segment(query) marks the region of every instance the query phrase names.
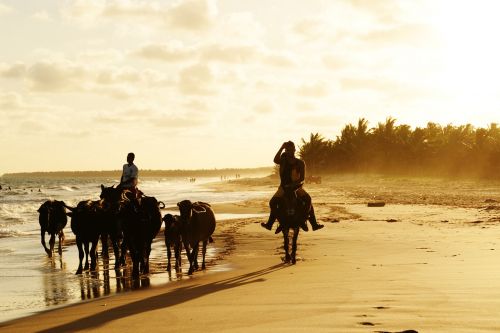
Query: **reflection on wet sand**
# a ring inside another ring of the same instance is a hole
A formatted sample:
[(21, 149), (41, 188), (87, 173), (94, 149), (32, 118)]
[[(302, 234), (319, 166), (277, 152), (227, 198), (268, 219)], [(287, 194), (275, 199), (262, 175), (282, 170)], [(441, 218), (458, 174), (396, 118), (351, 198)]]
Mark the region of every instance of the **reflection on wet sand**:
[[(132, 262), (127, 257), (127, 264), (118, 270), (114, 270), (114, 255), (108, 256), (98, 255), (97, 268), (94, 272), (85, 271), (80, 275), (74, 275), (77, 264), (78, 256), (74, 249), (66, 249), (64, 256), (58, 255), (51, 258), (46, 258), (46, 262), (42, 263), (44, 303), (46, 307), (68, 304), (83, 300), (87, 300), (148, 287), (153, 284), (162, 284), (180, 280), (187, 277), (189, 265), (188, 260), (184, 260), (180, 272), (166, 271), (166, 250), (163, 245), (163, 239), (155, 239), (150, 258), (150, 274), (141, 276), (137, 279), (132, 278)], [(220, 257), (223, 248), (212, 247), (207, 250), (207, 262), (210, 270), (218, 270), (213, 265), (216, 259)], [(185, 253), (181, 254), (185, 259)]]
[(44, 297), (44, 301), (46, 306), (60, 305), (61, 304), (67, 303), (70, 298), (67, 278), (66, 274), (60, 274), (66, 270), (66, 265), (63, 261), (61, 256), (57, 259), (53, 257), (51, 258), (46, 258), (48, 262), (47, 267), (47, 271), (43, 275)]

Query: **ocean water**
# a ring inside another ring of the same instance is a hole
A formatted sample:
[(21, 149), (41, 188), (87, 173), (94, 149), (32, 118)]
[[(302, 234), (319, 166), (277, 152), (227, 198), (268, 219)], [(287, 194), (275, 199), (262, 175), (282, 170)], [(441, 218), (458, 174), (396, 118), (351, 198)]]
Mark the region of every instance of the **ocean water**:
[[(81, 200), (99, 200), (100, 185), (110, 186), (118, 183), (118, 179), (100, 178), (38, 178), (28, 179), (0, 178), (0, 183), (3, 188), (0, 192), (0, 286), (0, 322), (24, 316), (56, 306), (60, 306), (85, 300), (171, 282), (188, 277), (166, 272), (166, 250), (161, 236), (155, 239), (150, 261), (151, 274), (136, 280), (130, 278), (130, 269), (126, 268), (118, 272), (113, 271), (114, 257), (111, 250), (109, 259), (100, 255), (98, 262), (99, 267), (96, 272), (74, 275), (78, 265), (78, 253), (70, 227), (70, 218), (64, 231), (66, 238), (62, 256), (57, 253), (57, 239), (55, 255), (51, 258), (46, 255), (40, 242), (40, 231), (37, 208), (48, 199), (63, 200), (68, 206), (75, 206)], [(141, 180), (139, 187), (146, 195), (153, 196), (165, 203), (167, 207), (175, 207), (176, 203), (184, 199), (213, 203), (234, 202), (267, 195), (269, 193), (243, 191), (239, 192), (221, 192), (212, 190), (205, 184), (220, 181), (220, 178), (199, 178), (193, 183), (185, 178), (150, 178)], [(216, 257), (221, 249), (210, 245), (207, 255), (208, 262)], [(230, 218), (249, 216), (225, 214), (215, 215), (219, 221)], [(215, 265), (209, 269), (213, 271), (227, 269), (221, 265)], [(187, 265), (187, 261), (183, 256), (183, 265)], [(47, 247), (49, 238), (46, 234)]]

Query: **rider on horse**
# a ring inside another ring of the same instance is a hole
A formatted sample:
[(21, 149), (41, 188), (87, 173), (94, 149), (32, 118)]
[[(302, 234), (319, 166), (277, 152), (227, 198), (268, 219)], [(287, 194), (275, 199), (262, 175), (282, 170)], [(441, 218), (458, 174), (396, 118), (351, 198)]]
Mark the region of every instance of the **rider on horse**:
[[(295, 190), (298, 198), (307, 204), (311, 203), (311, 196), (302, 188), (305, 176), (305, 163), (301, 160), (295, 157), (295, 146), (292, 140), (284, 143), (274, 157), (274, 163), (279, 164), (280, 181), (280, 185), (277, 191), (272, 198), (269, 203), (271, 210), (269, 218), (267, 223), (261, 223), (261, 226), (271, 231), (272, 226), (276, 219), (278, 206), (280, 199), (285, 195), (285, 189), (291, 189)], [(317, 223), (312, 203), (308, 218), (313, 230), (317, 230), (322, 228), (325, 226)], [(305, 231), (309, 230), (305, 222), (301, 227)], [(277, 231), (279, 233), (279, 227)]]

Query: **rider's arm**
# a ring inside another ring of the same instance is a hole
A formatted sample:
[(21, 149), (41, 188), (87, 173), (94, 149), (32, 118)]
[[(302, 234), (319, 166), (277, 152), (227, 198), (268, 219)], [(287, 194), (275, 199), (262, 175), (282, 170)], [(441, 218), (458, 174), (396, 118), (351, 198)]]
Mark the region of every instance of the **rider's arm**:
[(281, 157), (282, 153), (285, 148), (285, 142), (280, 148), (276, 154), (273, 161), (274, 161), (275, 164), (280, 164), (281, 161)]

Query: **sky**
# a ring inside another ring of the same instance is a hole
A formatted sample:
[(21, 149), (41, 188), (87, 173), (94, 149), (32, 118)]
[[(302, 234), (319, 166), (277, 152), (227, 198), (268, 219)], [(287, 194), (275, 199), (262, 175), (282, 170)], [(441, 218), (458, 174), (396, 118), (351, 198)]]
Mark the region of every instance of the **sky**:
[(500, 102), (500, 45), (496, 36), (500, 23), (496, 18), (500, 5), (498, 1), (432, 0), (174, 0), (157, 1), (131, 0), (40, 0), (34, 1), (0, 0), (0, 142), (0, 174), (10, 172), (121, 169), (128, 152), (134, 152), (139, 169), (186, 169), (270, 166), (275, 153), (284, 141), (292, 140), (297, 143), (317, 132), (333, 140), (345, 125), (366, 117), (372, 127), (390, 117), (410, 126), (424, 126), (430, 121), (442, 124), (485, 126), (498, 121)]

